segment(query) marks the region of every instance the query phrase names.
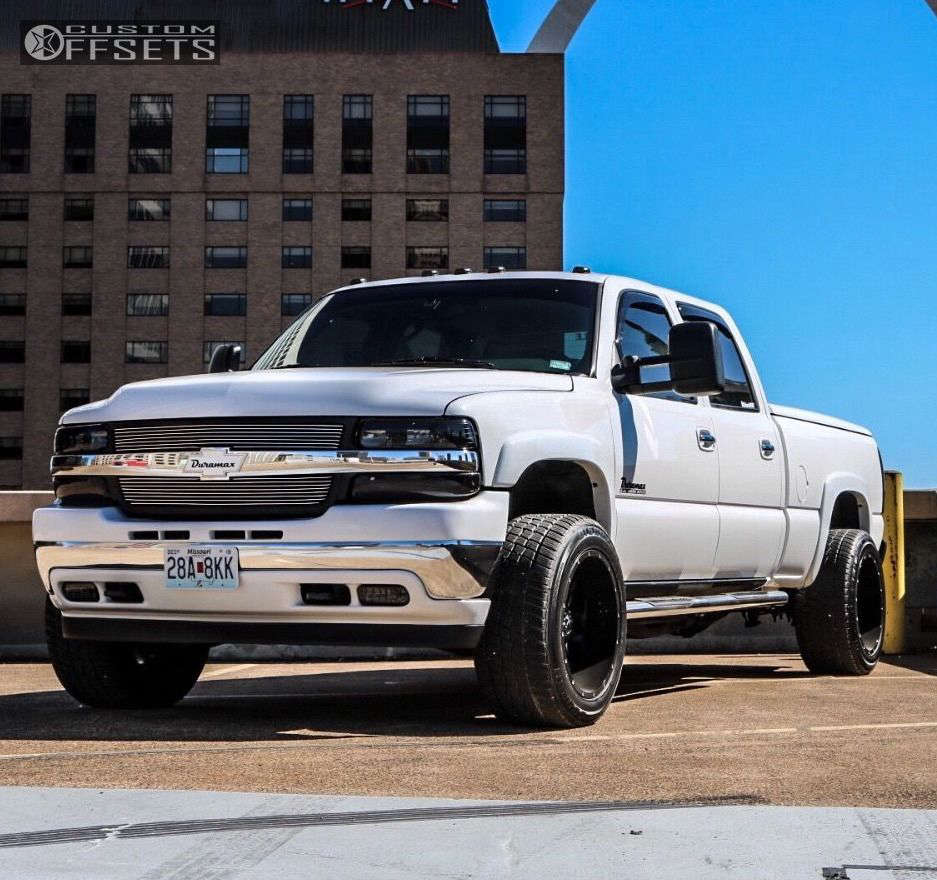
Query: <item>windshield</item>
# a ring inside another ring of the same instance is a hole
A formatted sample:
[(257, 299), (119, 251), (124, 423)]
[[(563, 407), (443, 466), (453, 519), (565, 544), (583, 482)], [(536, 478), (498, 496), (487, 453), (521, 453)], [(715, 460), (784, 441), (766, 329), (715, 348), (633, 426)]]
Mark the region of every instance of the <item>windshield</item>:
[(302, 367), (446, 366), (561, 373), (590, 373), (598, 286), (594, 282), (528, 278), (498, 280), (434, 282), (373, 287), (327, 295), (302, 316), (255, 362), (254, 370)]

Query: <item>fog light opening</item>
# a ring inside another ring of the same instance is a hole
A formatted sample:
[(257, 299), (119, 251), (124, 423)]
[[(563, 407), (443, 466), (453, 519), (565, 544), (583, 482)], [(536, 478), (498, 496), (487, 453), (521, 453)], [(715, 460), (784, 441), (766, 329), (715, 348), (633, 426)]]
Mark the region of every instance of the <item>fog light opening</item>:
[(363, 584), (358, 586), (357, 591), (359, 603), (364, 606), (404, 606), (409, 603), (410, 597), (406, 588), (402, 585), (388, 584)]
[(96, 584), (89, 582), (63, 582), (60, 586), (61, 593), (67, 601), (74, 602), (98, 602), (101, 598)]
[(110, 582), (103, 585), (104, 594), (107, 600), (111, 602), (126, 604), (141, 604), (143, 601), (142, 593), (137, 583), (132, 582)]
[(351, 595), (349, 586), (344, 584), (300, 584), (300, 591), (303, 604), (315, 606), (348, 606), (351, 602)]

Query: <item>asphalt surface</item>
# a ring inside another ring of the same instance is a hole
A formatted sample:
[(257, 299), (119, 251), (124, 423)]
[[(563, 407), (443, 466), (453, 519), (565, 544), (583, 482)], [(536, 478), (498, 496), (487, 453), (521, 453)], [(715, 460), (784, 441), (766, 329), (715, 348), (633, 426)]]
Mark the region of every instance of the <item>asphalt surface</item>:
[(480, 699), (470, 661), (432, 661), (380, 663), (211, 664), (190, 696), (175, 708), (153, 712), (101, 712), (80, 708), (61, 690), (48, 664), (0, 664), (0, 785), (203, 790), (310, 794), (522, 800), (863, 806), (937, 808), (937, 656), (891, 658), (867, 678), (814, 677), (794, 655), (720, 656), (630, 656), (615, 702), (597, 726), (571, 731), (533, 731), (499, 723)]

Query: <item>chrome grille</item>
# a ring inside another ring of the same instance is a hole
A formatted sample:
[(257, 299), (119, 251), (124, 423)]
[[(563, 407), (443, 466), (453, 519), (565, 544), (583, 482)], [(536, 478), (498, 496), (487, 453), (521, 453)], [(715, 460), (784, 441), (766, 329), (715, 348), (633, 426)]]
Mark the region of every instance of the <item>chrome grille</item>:
[(243, 477), (222, 481), (205, 481), (195, 478), (157, 477), (120, 477), (119, 484), (124, 500), (128, 506), (153, 507), (243, 508), (249, 511), (260, 512), (264, 509), (274, 510), (285, 507), (318, 507), (327, 500), (333, 477), (313, 475), (285, 475), (272, 477)]
[(272, 451), (337, 450), (341, 442), (343, 426), (339, 424), (294, 423), (281, 421), (274, 423), (231, 422), (217, 423), (179, 423), (167, 422), (151, 425), (123, 425), (114, 428), (115, 452), (122, 453), (164, 452), (198, 450), (205, 447), (224, 447), (234, 451)]

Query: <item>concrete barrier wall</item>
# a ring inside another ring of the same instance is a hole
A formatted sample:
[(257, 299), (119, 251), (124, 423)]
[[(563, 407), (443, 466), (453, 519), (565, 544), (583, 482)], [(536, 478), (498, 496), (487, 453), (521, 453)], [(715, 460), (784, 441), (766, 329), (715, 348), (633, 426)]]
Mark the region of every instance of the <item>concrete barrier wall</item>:
[[(44, 594), (34, 563), (30, 523), (33, 509), (52, 502), (51, 492), (0, 492), (0, 564), (4, 579), (0, 583), (0, 657), (43, 657), (43, 616)], [(937, 490), (905, 492), (907, 650), (910, 651), (937, 651)], [(733, 614), (719, 621), (708, 630), (690, 639), (667, 637), (635, 641), (628, 649), (638, 653), (681, 652), (777, 652), (797, 651), (793, 630), (784, 620), (773, 622), (768, 618), (754, 628), (746, 628), (741, 615)], [(395, 652), (367, 650), (245, 647), (220, 651), (219, 656), (282, 657), (395, 656)]]

